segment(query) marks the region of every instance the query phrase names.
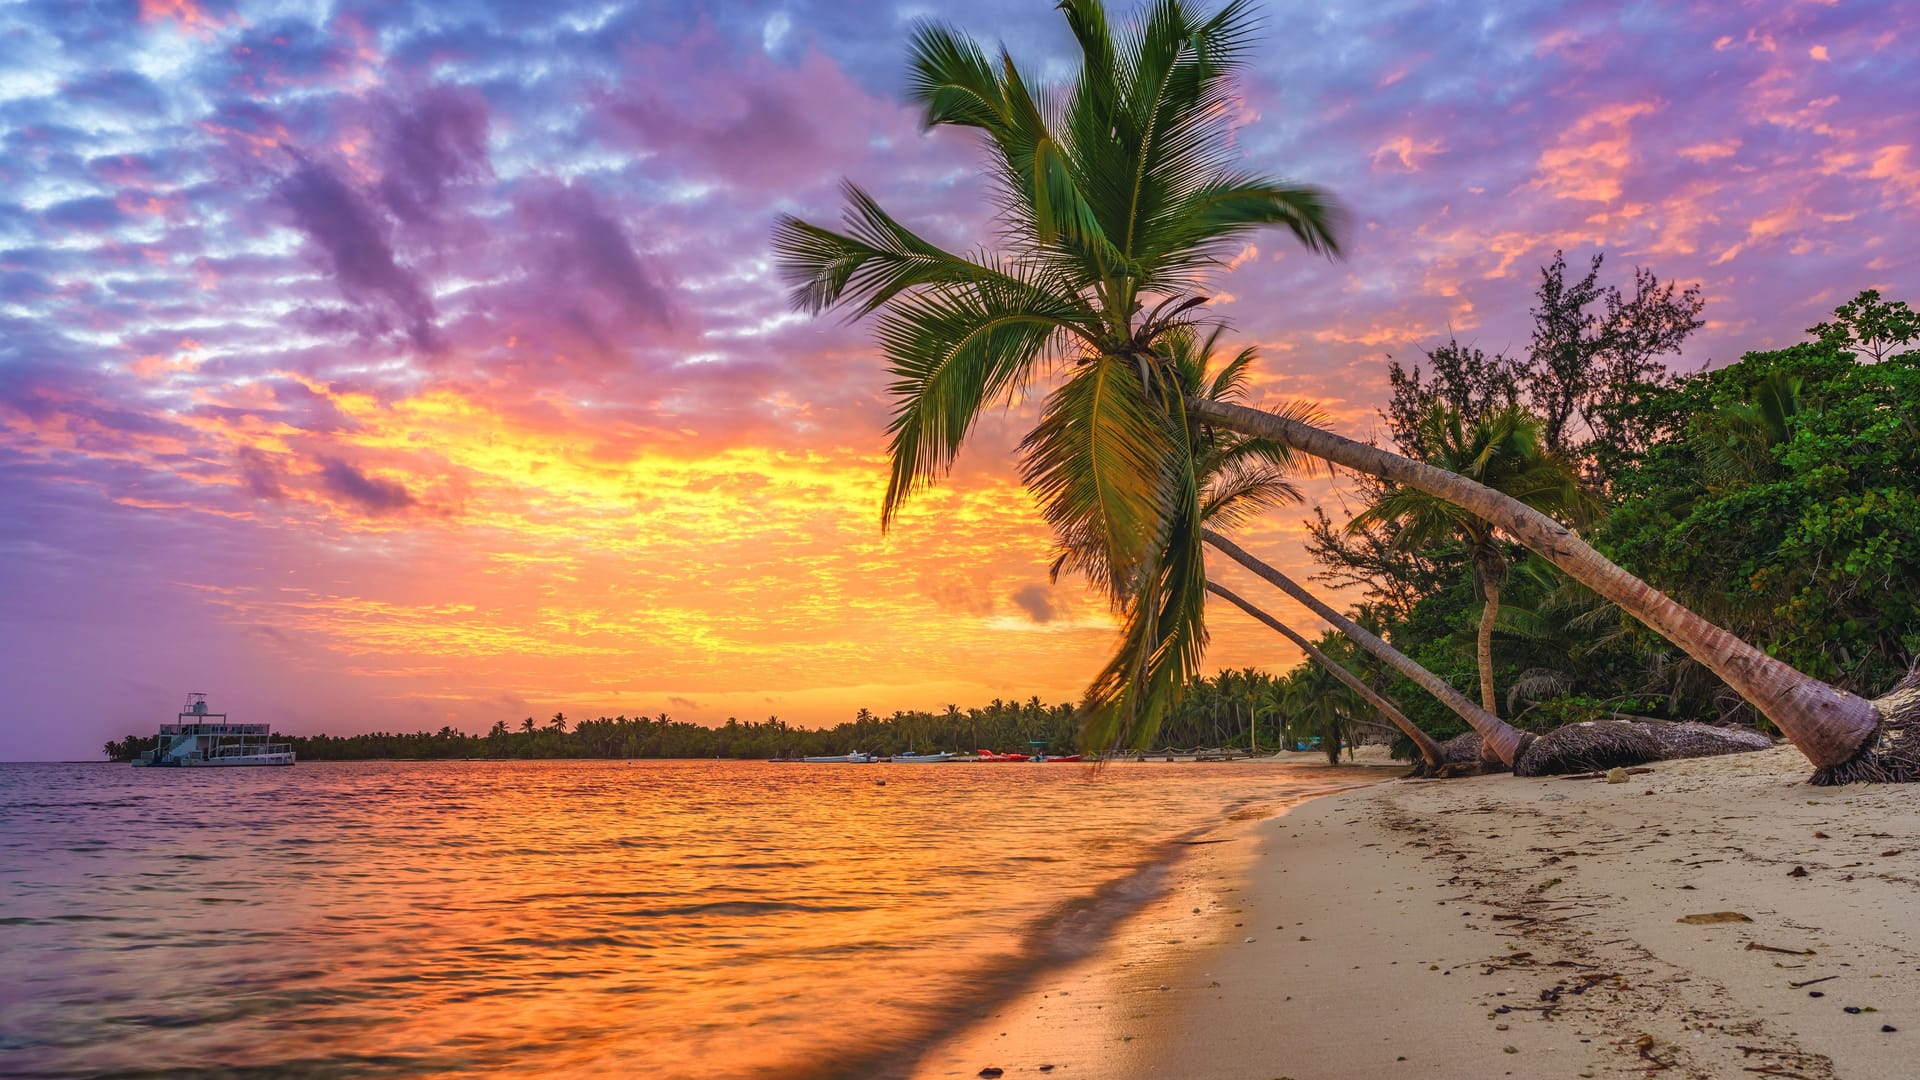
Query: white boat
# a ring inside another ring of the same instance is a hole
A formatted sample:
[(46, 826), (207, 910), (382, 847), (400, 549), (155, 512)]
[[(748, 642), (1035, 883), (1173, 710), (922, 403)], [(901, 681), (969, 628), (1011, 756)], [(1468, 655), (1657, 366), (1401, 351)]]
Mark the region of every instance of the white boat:
[(156, 749), (145, 752), (131, 763), (136, 766), (170, 767), (289, 766), (295, 764), (295, 756), (288, 743), (270, 743), (271, 729), (268, 724), (239, 724), (229, 722), (226, 714), (210, 713), (204, 693), (192, 693), (173, 723), (160, 725)]
[(937, 752), (924, 754), (910, 753), (893, 755), (890, 759), (892, 763), (940, 763), (952, 760), (955, 755), (947, 752)]
[(829, 756), (808, 756), (801, 759), (806, 763), (873, 763), (879, 760), (876, 756), (870, 753), (856, 751), (847, 755)]

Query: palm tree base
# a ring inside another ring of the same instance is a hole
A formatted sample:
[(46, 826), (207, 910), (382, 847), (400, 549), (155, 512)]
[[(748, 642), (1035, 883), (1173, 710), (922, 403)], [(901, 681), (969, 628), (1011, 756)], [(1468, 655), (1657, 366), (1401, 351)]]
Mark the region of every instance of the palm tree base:
[(1883, 719), (1876, 733), (1854, 757), (1845, 762), (1817, 769), (1808, 782), (1816, 786), (1831, 786), (1855, 783), (1920, 783), (1920, 663), (1916, 665), (1891, 691), (1873, 702)]

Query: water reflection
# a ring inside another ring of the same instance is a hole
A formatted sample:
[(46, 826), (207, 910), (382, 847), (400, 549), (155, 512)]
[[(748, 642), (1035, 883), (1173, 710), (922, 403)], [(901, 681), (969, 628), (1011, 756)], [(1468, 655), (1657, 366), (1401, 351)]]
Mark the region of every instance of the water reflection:
[(519, 1069), (548, 1074), (677, 1077), (857, 1077), (938, 1031), (968, 998), (1001, 990), (1028, 965), (1082, 947), (1103, 925), (1099, 897), (1124, 902), (1169, 840), (1247, 803), (1351, 779), (1270, 765), (984, 766), (816, 766), (722, 762), (307, 763), (290, 770), (157, 771), (101, 766), (0, 765), (0, 950), (10, 970), (0, 985), (0, 1049), (9, 1072), (60, 1076), (227, 1068), (237, 1074), (451, 1073)]

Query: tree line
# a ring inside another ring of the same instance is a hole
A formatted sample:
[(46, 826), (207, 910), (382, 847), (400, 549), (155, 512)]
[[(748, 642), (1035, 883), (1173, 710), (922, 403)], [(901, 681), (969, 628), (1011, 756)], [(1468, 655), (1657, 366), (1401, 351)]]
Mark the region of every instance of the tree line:
[[(938, 711), (903, 709), (882, 717), (862, 707), (850, 721), (817, 728), (796, 727), (774, 716), (762, 721), (730, 719), (716, 727), (674, 718), (664, 712), (652, 717), (603, 717), (575, 722), (560, 712), (539, 723), (530, 715), (513, 724), (499, 720), (485, 734), (470, 734), (446, 725), (436, 732), (379, 732), (351, 735), (272, 735), (272, 741), (288, 743), (301, 761), (405, 759), (722, 758), (745, 759), (844, 754), (857, 750), (886, 755), (918, 750), (970, 754), (979, 749), (1073, 753), (1082, 751), (1078, 708), (1073, 703), (1047, 704), (1035, 695), (1020, 703), (998, 699), (978, 708), (949, 705)], [(1266, 692), (1276, 680), (1262, 672), (1249, 670), (1202, 681), (1180, 718), (1165, 730), (1181, 746), (1246, 745), (1250, 724), (1260, 723), (1262, 744), (1271, 749), (1284, 729)], [(156, 736), (132, 735), (105, 743), (104, 753), (111, 761), (130, 761), (155, 746)]]

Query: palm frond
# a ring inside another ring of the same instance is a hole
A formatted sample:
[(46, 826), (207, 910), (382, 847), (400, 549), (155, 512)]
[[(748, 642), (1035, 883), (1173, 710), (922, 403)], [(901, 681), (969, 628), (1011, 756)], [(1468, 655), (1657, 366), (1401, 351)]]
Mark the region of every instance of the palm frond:
[(1229, 530), (1270, 509), (1301, 501), (1301, 492), (1279, 470), (1269, 466), (1241, 466), (1230, 467), (1216, 475), (1205, 488), (1201, 509), (1202, 520), (1217, 530)]
[(974, 40), (950, 25), (929, 22), (916, 26), (910, 34), (908, 92), (909, 99), (923, 108), (922, 126), (954, 125), (980, 129), (995, 137), (1009, 124), (1007, 104), (989, 58)]
[(879, 336), (894, 380), (888, 389), (897, 404), (889, 427), (891, 475), (882, 510), (883, 528), (890, 525), (900, 506), (917, 488), (944, 475), (982, 409), (1017, 392), (1050, 345), (1075, 332), (1076, 307), (1069, 299), (1029, 288), (983, 286), (926, 290), (896, 298), (880, 321)]
[(1038, 425), (1021, 444), (1024, 478), (1069, 557), (1066, 566), (1102, 575), (1101, 587), (1118, 602), (1138, 588), (1140, 571), (1163, 530), (1163, 509), (1170, 504), (1174, 481), (1167, 467), (1179, 452), (1161, 417), (1153, 412), (1133, 364), (1121, 357), (1101, 356), (1087, 363), (1049, 396)]
[(783, 215), (776, 224), (773, 246), (783, 273), (793, 287), (791, 299), (796, 308), (817, 313), (845, 302), (855, 302), (855, 318), (871, 314), (901, 293), (915, 287), (981, 285), (1057, 292), (1057, 284), (1045, 280), (1025, 281), (996, 266), (951, 253), (922, 238), (891, 217), (864, 190), (848, 182), (842, 186), (847, 202), (844, 234)]

